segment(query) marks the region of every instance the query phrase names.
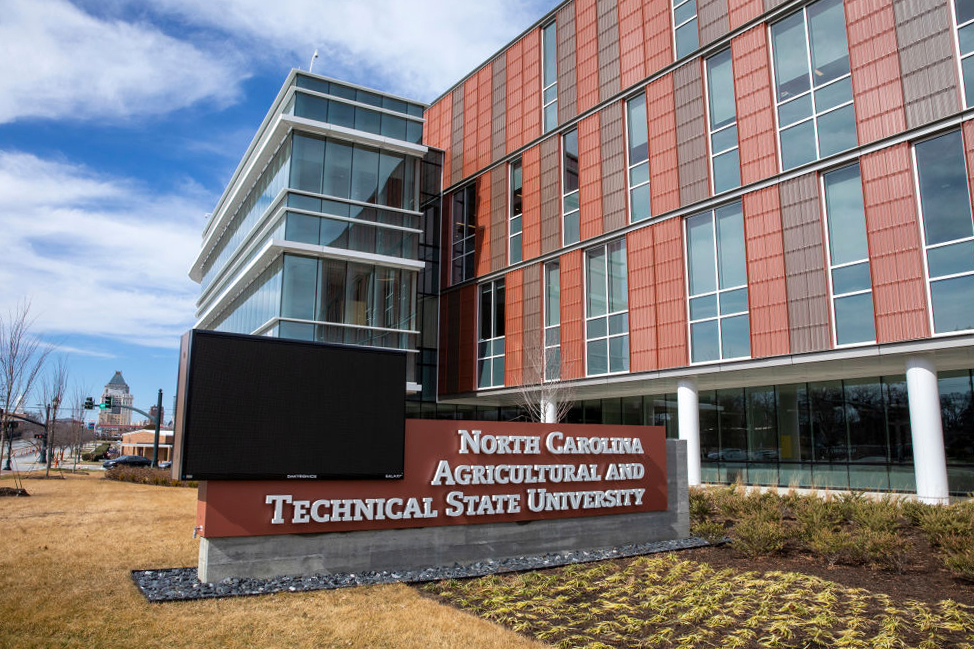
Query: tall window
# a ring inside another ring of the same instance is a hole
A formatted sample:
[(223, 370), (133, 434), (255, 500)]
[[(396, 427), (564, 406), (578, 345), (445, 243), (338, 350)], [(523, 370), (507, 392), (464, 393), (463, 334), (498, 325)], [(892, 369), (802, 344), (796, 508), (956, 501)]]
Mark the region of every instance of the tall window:
[(650, 197), (648, 151), (648, 138), (646, 104), (646, 96), (642, 92), (627, 102), (627, 152), (630, 206), (630, 220), (634, 222), (650, 217)]
[(732, 66), (731, 51), (727, 49), (707, 59), (706, 64), (709, 114), (710, 142), (713, 188), (715, 194), (740, 186), (740, 174), (733, 71)]
[(842, 0), (821, 0), (771, 26), (780, 147), (783, 169), (788, 169), (856, 146), (857, 141), (844, 13)]
[(831, 282), (836, 344), (842, 345), (875, 340), (875, 327), (865, 220), (859, 164), (855, 164), (823, 175), (825, 195)]
[(480, 310), (478, 352), (478, 388), (504, 386), (505, 356), (505, 342), (504, 281), (498, 280), (480, 286)]
[(676, 58), (679, 59), (691, 53), (699, 47), (697, 20), (697, 9), (695, 0), (673, 0), (673, 8), (676, 51)]
[(573, 130), (563, 136), (563, 241), (564, 245), (576, 244), (580, 239), (579, 200), (579, 159), (577, 129)]
[(542, 50), (543, 62), (542, 66), (543, 84), (543, 131), (548, 132), (557, 125), (557, 49), (556, 26), (555, 22), (551, 22), (542, 29)]
[(523, 211), (522, 194), (522, 170), (521, 159), (510, 164), (510, 189), (509, 204), (510, 208), (509, 219), (509, 262), (513, 264), (522, 261), (522, 215)]
[(974, 106), (974, 3), (964, 0), (954, 0), (955, 15), (958, 32), (958, 41), (961, 60), (961, 67), (966, 107)]
[(628, 297), (626, 252), (625, 239), (619, 239), (586, 251), (586, 348), (587, 374), (591, 376), (629, 371)]
[(475, 219), (476, 197), (476, 184), (471, 184), (454, 192), (452, 203), (452, 221), (453, 225), (452, 244), (452, 265), (451, 275), (452, 283), (458, 283), (473, 277), (475, 273), (475, 240), (476, 230)]
[(962, 135), (959, 130), (918, 143), (915, 150), (930, 296), (933, 314), (933, 327), (935, 334), (974, 329), (974, 254), (974, 233)]
[(560, 378), (560, 267), (558, 261), (548, 262), (544, 267), (545, 278), (544, 311), (544, 374), (545, 380), (556, 380)]
[(739, 202), (692, 216), (686, 219), (691, 357), (692, 363), (750, 356), (747, 279), (742, 207)]

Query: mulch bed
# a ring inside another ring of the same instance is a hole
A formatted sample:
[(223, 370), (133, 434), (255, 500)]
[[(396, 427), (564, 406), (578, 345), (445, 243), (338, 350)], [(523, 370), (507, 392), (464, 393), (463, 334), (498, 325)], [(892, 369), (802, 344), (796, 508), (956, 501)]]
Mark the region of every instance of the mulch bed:
[(0, 487), (0, 497), (14, 497), (27, 496), (31, 495), (24, 489), (20, 488)]
[(729, 544), (688, 550), (680, 552), (681, 558), (706, 563), (717, 569), (730, 568), (740, 571), (783, 571), (809, 574), (853, 588), (862, 588), (872, 592), (886, 594), (900, 603), (911, 600), (933, 603), (948, 599), (974, 607), (974, 583), (953, 577), (943, 566), (939, 553), (931, 547), (924, 534), (915, 528), (899, 530), (910, 542), (911, 549), (906, 556), (901, 572), (872, 569), (864, 566), (829, 565), (825, 560), (802, 552), (790, 551), (777, 555), (748, 559)]

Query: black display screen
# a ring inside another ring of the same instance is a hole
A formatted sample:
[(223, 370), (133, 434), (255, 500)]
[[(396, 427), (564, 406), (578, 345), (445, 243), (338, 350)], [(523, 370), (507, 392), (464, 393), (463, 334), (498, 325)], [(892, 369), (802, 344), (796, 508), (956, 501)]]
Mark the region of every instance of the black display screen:
[(403, 352), (194, 330), (182, 336), (173, 473), (184, 480), (401, 478), (403, 471), (406, 357)]

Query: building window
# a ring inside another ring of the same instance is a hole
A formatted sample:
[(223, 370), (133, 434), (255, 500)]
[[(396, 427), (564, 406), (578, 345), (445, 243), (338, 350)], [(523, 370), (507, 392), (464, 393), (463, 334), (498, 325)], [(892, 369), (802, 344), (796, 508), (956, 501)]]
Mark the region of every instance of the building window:
[(580, 241), (579, 200), (579, 159), (577, 129), (573, 130), (563, 136), (563, 245), (569, 245)]
[(452, 221), (453, 225), (452, 246), (452, 266), (451, 277), (454, 284), (464, 281), (473, 277), (475, 273), (475, 250), (476, 228), (475, 220), (476, 198), (476, 184), (471, 184), (458, 190), (453, 194), (452, 203)]
[(727, 49), (707, 59), (706, 64), (709, 116), (711, 162), (714, 195), (740, 186), (740, 174), (733, 71), (732, 66), (731, 51)]
[(556, 25), (554, 21), (542, 28), (542, 55), (543, 95), (542, 99), (543, 109), (543, 132), (550, 132), (557, 124), (557, 48)]
[(844, 13), (842, 0), (819, 0), (773, 25), (771, 29), (780, 148), (783, 169), (788, 169), (856, 146), (857, 141)]
[(627, 271), (625, 239), (619, 239), (586, 251), (586, 346), (587, 374), (591, 376), (629, 371), (629, 341)]
[(875, 341), (875, 327), (865, 220), (859, 164), (854, 164), (823, 175), (825, 196), (831, 283), (836, 345)]
[(503, 386), (505, 369), (505, 339), (504, 280), (497, 280), (480, 286), (480, 310), (478, 352), (478, 387), (482, 388)]
[(965, 97), (965, 105), (969, 107), (974, 106), (974, 3), (963, 0), (954, 0), (955, 15), (958, 32), (958, 41), (961, 60), (961, 73)]
[(750, 356), (747, 278), (742, 207), (739, 202), (689, 217), (686, 221), (691, 362), (701, 362)]
[(697, 9), (695, 0), (673, 0), (673, 8), (676, 51), (676, 58), (679, 59), (693, 52), (699, 47), (697, 23)]
[(627, 149), (630, 219), (633, 222), (648, 218), (650, 214), (650, 189), (649, 182), (650, 178), (648, 157), (648, 138), (646, 104), (646, 95), (641, 93), (627, 102)]
[(962, 135), (960, 131), (955, 131), (918, 143), (915, 147), (915, 151), (930, 297), (933, 314), (933, 329), (935, 334), (974, 329), (974, 301), (970, 300), (974, 292), (974, 233)]
[(522, 192), (522, 162), (518, 160), (510, 164), (510, 190), (509, 203), (510, 207), (509, 220), (509, 263), (513, 264), (522, 261), (522, 215), (523, 211)]
[(558, 260), (546, 264), (544, 268), (545, 277), (544, 308), (544, 380), (556, 380), (560, 378), (560, 281), (560, 268)]

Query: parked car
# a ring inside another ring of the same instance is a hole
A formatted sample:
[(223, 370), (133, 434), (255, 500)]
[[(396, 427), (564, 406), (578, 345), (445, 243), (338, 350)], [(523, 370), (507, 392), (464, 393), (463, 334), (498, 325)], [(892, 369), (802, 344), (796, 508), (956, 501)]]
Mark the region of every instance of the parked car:
[(116, 458), (107, 460), (103, 464), (103, 469), (109, 469), (118, 466), (151, 466), (151, 459), (137, 455), (123, 455)]
[(157, 466), (161, 469), (170, 469), (171, 467), (171, 461), (160, 461)]

